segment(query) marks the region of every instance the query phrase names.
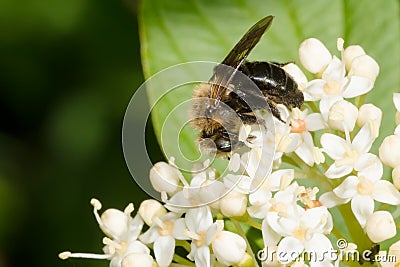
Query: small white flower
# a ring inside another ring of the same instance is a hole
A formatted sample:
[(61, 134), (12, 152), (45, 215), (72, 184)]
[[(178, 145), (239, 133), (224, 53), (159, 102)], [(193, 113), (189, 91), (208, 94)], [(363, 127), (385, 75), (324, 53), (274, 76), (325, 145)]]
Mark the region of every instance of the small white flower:
[(284, 263), (288, 263), (296, 259), (291, 256), (295, 255), (299, 256), (303, 251), (316, 253), (318, 255), (322, 255), (325, 251), (329, 251), (333, 249), (331, 244), (326, 235), (332, 230), (332, 218), (326, 207), (322, 206), (305, 210), (299, 207), (295, 215), (298, 216), (284, 217), (280, 216), (279, 213), (271, 213), (267, 215), (268, 222), (272, 229), (284, 237), (279, 243), (277, 251), (279, 255), (287, 255), (284, 257), (281, 256), (280, 261)]
[(321, 136), (321, 144), (325, 152), (335, 161), (329, 168), (325, 174), (329, 178), (339, 178), (345, 176), (351, 172), (361, 156), (367, 153), (370, 149), (372, 145), (374, 138), (372, 137), (367, 124), (360, 129), (360, 130), (351, 143), (347, 131), (346, 133), (346, 140), (333, 134), (326, 133)]
[(392, 216), (390, 212), (386, 211), (376, 211), (367, 218), (365, 229), (369, 238), (375, 243), (379, 243), (395, 236), (396, 234), (396, 225)]
[(382, 161), (384, 164), (393, 168), (400, 165), (400, 135), (394, 134), (396, 135), (391, 135), (386, 137), (379, 148), (379, 156)]
[(143, 258), (151, 258), (149, 248), (139, 241), (137, 239), (142, 229), (143, 222), (139, 215), (136, 215), (133, 219), (130, 215), (134, 208), (132, 204), (130, 204), (125, 208), (124, 212), (114, 209), (108, 209), (100, 216), (97, 211), (101, 209), (101, 203), (96, 199), (92, 199), (91, 203), (93, 207), (93, 212), (98, 223), (103, 232), (108, 236), (103, 239), (105, 246), (103, 249), (105, 254), (74, 253), (68, 252), (60, 253), (59, 257), (62, 259), (73, 258), (81, 258), (106, 259), (110, 260), (110, 267), (121, 267), (121, 262), (127, 257), (132, 254), (143, 255), (149, 255)]
[(170, 212), (160, 218), (155, 218), (153, 224), (145, 233), (140, 236), (140, 240), (147, 244), (154, 243), (153, 248), (155, 257), (157, 262), (160, 267), (164, 267), (169, 266), (172, 261), (174, 253), (175, 245), (175, 239), (182, 240), (188, 239), (188, 237), (184, 235), (186, 228), (185, 222), (183, 218), (179, 218), (178, 214)]
[(332, 203), (327, 206), (329, 206), (342, 204), (351, 201), (351, 208), (355, 216), (362, 227), (364, 227), (369, 216), (373, 213), (374, 207), (374, 200), (393, 205), (400, 205), (400, 194), (394, 186), (389, 182), (381, 179), (383, 172), (383, 168), (382, 164), (376, 156), (372, 154), (365, 154), (360, 157), (355, 166), (355, 170), (358, 171), (357, 176), (349, 176), (337, 187), (332, 191), (321, 196), (321, 201), (324, 203)]
[(364, 126), (366, 124), (368, 124), (370, 129), (371, 134), (374, 138), (378, 137), (379, 133), (379, 131), (382, 119), (382, 110), (372, 104), (365, 104), (360, 107), (357, 120), (357, 124), (360, 128)]

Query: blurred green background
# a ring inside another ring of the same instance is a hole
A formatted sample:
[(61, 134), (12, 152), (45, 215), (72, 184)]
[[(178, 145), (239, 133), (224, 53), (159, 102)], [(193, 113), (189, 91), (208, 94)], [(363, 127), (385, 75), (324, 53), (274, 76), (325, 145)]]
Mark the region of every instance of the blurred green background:
[(121, 128), (125, 109), (134, 91), (143, 81), (140, 59), (137, 19), (137, 5), (136, 1), (100, 0), (0, 0), (0, 81), (1, 85), (0, 112), (0, 266), (109, 266), (109, 261), (79, 260), (62, 261), (58, 259), (58, 253), (65, 250), (101, 253), (103, 235), (94, 218), (89, 201), (93, 196), (102, 201), (104, 209), (111, 207), (122, 209), (130, 202), (137, 204), (146, 197), (137, 187), (129, 173), (124, 160), (121, 145)]

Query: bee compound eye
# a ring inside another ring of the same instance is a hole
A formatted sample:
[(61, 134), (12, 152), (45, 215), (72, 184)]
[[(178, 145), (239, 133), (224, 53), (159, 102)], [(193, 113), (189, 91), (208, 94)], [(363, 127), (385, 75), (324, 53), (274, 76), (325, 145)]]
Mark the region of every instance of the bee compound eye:
[(229, 140), (222, 138), (218, 138), (220, 139), (215, 140), (215, 143), (218, 150), (222, 152), (230, 152), (231, 150), (231, 142)]

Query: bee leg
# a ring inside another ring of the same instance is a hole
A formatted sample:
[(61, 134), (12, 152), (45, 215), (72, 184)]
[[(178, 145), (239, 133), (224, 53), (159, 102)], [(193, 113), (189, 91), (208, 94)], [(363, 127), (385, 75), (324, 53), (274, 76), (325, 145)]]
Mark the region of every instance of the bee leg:
[(253, 124), (257, 123), (257, 119), (254, 115), (253, 113), (249, 114), (241, 113), (237, 113), (240, 118), (241, 119), (243, 123), (248, 124)]
[(286, 121), (283, 120), (280, 115), (280, 112), (276, 106), (269, 100), (268, 101), (269, 107), (271, 111), (272, 115), (282, 122), (286, 124)]

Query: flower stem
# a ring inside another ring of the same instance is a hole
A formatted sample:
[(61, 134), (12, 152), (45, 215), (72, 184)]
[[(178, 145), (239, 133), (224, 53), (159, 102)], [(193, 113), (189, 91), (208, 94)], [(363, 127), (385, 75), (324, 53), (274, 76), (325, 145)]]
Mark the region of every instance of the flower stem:
[(260, 223), (253, 221), (249, 219), (249, 221), (248, 219), (245, 223), (254, 228), (260, 230), (262, 230), (262, 225)]
[(247, 246), (247, 251), (250, 255), (253, 260), (253, 266), (255, 267), (259, 267), (258, 263), (254, 254), (251, 248), (251, 246), (240, 224), (237, 220), (231, 219), (231, 220), (235, 227), (238, 232), (238, 234), (243, 237), (245, 241)]

